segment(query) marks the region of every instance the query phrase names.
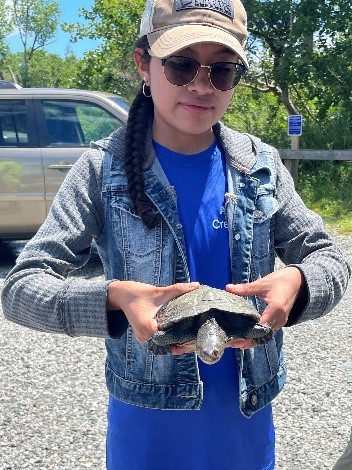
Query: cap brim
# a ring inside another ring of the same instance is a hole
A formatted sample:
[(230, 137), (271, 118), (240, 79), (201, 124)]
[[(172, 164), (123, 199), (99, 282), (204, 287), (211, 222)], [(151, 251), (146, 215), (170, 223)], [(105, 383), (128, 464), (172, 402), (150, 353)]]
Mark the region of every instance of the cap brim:
[(181, 50), (192, 45), (206, 42), (220, 44), (228, 48), (237, 54), (244, 65), (249, 69), (249, 64), (244, 51), (240, 43), (236, 37), (221, 29), (214, 26), (208, 26), (203, 24), (185, 25), (156, 31), (148, 34), (148, 40), (151, 51), (153, 55), (160, 58), (164, 58)]

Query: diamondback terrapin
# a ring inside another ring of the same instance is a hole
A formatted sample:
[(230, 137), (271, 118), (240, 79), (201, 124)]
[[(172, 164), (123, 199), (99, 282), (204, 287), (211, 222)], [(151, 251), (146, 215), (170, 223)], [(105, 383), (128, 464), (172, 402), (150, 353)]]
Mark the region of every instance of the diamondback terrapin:
[(148, 344), (150, 350), (155, 354), (169, 354), (171, 344), (184, 344), (192, 341), (196, 341), (196, 352), (202, 361), (208, 364), (213, 364), (220, 360), (224, 351), (225, 343), (231, 339), (238, 338), (252, 338), (256, 344), (262, 344), (270, 340), (273, 336), (273, 332), (268, 324), (259, 325), (260, 314), (242, 297), (230, 293), (226, 291), (203, 285), (197, 289), (178, 297), (163, 305), (156, 315), (159, 331), (150, 338)]

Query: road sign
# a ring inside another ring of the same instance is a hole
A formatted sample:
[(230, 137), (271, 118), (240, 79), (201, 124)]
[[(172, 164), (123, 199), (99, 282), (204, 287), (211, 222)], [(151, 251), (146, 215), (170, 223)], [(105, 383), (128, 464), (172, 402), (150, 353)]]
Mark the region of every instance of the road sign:
[(288, 135), (291, 136), (301, 136), (302, 134), (303, 120), (302, 115), (292, 115), (288, 116)]

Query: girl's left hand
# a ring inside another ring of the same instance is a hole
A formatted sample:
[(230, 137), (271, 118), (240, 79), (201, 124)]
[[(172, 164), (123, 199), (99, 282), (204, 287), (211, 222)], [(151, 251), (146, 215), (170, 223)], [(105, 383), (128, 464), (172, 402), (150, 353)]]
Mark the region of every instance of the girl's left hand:
[[(304, 278), (301, 272), (298, 268), (289, 266), (273, 272), (268, 275), (253, 282), (244, 284), (230, 284), (226, 286), (226, 290), (231, 293), (241, 296), (257, 296), (267, 304), (259, 322), (261, 324), (268, 323), (275, 333), (287, 323), (289, 314), (300, 291), (305, 284)], [(240, 339), (227, 342), (227, 347), (241, 348), (242, 350), (251, 348), (255, 346), (254, 342), (250, 339)]]

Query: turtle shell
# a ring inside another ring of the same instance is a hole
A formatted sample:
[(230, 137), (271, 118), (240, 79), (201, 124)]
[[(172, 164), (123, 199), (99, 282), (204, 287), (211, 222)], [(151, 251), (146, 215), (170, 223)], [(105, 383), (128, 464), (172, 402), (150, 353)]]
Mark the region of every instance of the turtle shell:
[(213, 318), (224, 331), (228, 338), (234, 337), (243, 338), (254, 337), (258, 338), (268, 333), (268, 328), (261, 330), (257, 325), (261, 315), (248, 302), (245, 298), (230, 293), (226, 291), (203, 285), (199, 288), (175, 298), (161, 307), (156, 316), (159, 331), (150, 338), (149, 347), (155, 354), (165, 354), (169, 352), (171, 344), (182, 344), (191, 341), (196, 340), (199, 328), (207, 321)]

